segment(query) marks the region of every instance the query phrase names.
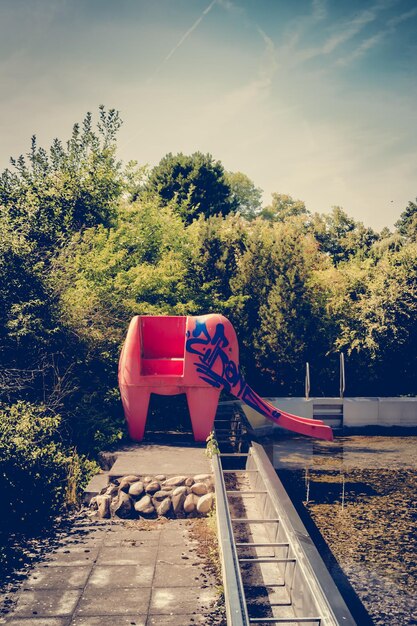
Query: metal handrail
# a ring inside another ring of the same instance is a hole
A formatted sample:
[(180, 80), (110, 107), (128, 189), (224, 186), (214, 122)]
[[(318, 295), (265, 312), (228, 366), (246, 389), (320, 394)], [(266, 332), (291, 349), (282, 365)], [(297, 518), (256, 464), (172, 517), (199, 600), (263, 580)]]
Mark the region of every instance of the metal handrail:
[(226, 489), (221, 464), (220, 455), (214, 454), (212, 460), (215, 481), (216, 497), (216, 506), (218, 533), (221, 551), (225, 601), (228, 626), (249, 626), (250, 623), (246, 603), (243, 584), (240, 571), (239, 562), (234, 540), (232, 525), (228, 503)]
[(321, 623), (331, 626), (357, 626), (357, 625), (312, 540), (297, 513), (291, 501), (261, 445), (253, 442), (251, 448), (251, 460), (258, 471), (262, 481), (270, 495), (270, 500), (275, 511), (279, 516), (286, 535), (292, 547), (292, 553), (304, 573), (314, 597), (317, 609), (321, 617), (305, 618), (296, 616), (286, 621), (291, 622), (292, 619), (297, 622), (319, 619)]
[(345, 365), (344, 354), (342, 351), (340, 354), (340, 396), (341, 400), (344, 396), (346, 379), (345, 381)]
[(310, 396), (310, 369), (309, 362), (306, 362), (306, 366), (305, 385), (305, 398), (308, 400)]

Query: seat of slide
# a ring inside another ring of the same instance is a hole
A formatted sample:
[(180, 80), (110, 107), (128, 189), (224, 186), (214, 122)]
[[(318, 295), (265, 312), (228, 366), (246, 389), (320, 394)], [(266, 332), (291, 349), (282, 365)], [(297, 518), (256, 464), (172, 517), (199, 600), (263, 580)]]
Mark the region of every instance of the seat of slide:
[(142, 351), (141, 366), (141, 376), (183, 376), (184, 370), (186, 320), (185, 316), (178, 317), (170, 316), (141, 316), (141, 347)]

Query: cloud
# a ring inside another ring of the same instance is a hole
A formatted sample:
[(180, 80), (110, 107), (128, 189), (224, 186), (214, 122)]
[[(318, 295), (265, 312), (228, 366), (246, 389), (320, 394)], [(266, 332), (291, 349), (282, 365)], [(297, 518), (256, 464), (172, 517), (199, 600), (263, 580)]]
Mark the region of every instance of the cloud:
[[(335, 64), (337, 66), (346, 66), (361, 57), (367, 52), (373, 48), (388, 36), (393, 34), (399, 24), (417, 15), (417, 7), (390, 19), (386, 23), (386, 27), (373, 35), (365, 39), (350, 53), (338, 59)], [(387, 5), (382, 5), (377, 5), (378, 8), (387, 8)]]
[(394, 27), (405, 21), (406, 21), (413, 17), (417, 15), (417, 7), (414, 8), (400, 15), (393, 18), (388, 21), (388, 26), (390, 26)]
[(317, 21), (324, 20), (327, 16), (327, 4), (326, 0), (312, 0), (312, 6), (311, 4), (312, 12), (312, 18)]
[(257, 30), (263, 40), (265, 47), (264, 58), (259, 71), (260, 78), (262, 82), (268, 82), (272, 81), (273, 76), (278, 66), (277, 59), (277, 51), (274, 43), (272, 39), (265, 33), (263, 29), (257, 26)]
[(384, 30), (362, 41), (360, 45), (354, 50), (349, 54), (341, 58), (336, 61), (335, 65), (340, 66), (346, 66), (355, 60), (361, 57), (368, 51), (377, 45), (390, 31), (388, 30)]
[(167, 62), (183, 44), (199, 25), (207, 14), (209, 13), (215, 4), (216, 4), (217, 0), (213, 0), (206, 8), (199, 17), (194, 23), (184, 34), (177, 43), (171, 50), (165, 58), (163, 64)]

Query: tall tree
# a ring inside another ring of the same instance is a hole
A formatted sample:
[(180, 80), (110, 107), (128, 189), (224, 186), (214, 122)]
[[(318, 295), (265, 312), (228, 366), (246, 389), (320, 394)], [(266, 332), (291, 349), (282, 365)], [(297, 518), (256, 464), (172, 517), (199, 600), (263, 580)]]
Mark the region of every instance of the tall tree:
[(364, 226), (362, 222), (357, 222), (352, 218), (340, 207), (334, 206), (330, 214), (316, 214), (312, 217), (311, 226), (316, 238), (320, 244), (321, 250), (330, 255), (334, 262), (337, 263), (344, 261), (357, 254), (364, 256), (368, 254), (373, 244), (378, 239), (378, 235), (370, 228)]
[(323, 344), (320, 316), (323, 315), (321, 297), (315, 292), (320, 290), (320, 285), (313, 280), (313, 270), (328, 261), (318, 251), (317, 243), (311, 235), (306, 236), (297, 222), (276, 223), (271, 224), (262, 220), (255, 220), (246, 241), (246, 249), (238, 261), (238, 269), (232, 283), (236, 297), (235, 323), (239, 329), (243, 348), (242, 357), (249, 379), (256, 382), (260, 389), (267, 393), (300, 393), (303, 388), (304, 366), (306, 360), (322, 357), (328, 346)]
[(410, 201), (408, 205), (401, 215), (399, 219), (395, 224), (395, 226), (400, 234), (404, 237), (411, 241), (417, 241), (417, 197), (415, 202)]
[(201, 214), (207, 217), (219, 214), (226, 215), (236, 209), (236, 204), (226, 179), (223, 166), (219, 161), (215, 161), (211, 155), (197, 152), (190, 156), (180, 153), (175, 155), (168, 153), (151, 172), (146, 188), (151, 193), (156, 193), (165, 205), (175, 200), (178, 212), (186, 224), (190, 223)]
[(255, 186), (252, 180), (246, 175), (241, 172), (226, 172), (225, 176), (228, 184), (231, 190), (232, 198), (237, 210), (245, 219), (252, 220), (259, 214), (262, 204), (262, 189)]
[(309, 212), (306, 207), (303, 201), (294, 199), (290, 196), (285, 194), (281, 194), (274, 192), (272, 195), (272, 202), (261, 211), (261, 217), (266, 220), (274, 222), (283, 222), (292, 217), (301, 216), (308, 216)]
[(17, 230), (25, 234), (26, 238), (35, 242), (44, 253), (56, 244), (58, 240), (67, 237), (74, 231), (97, 224), (110, 224), (115, 214), (115, 206), (122, 190), (122, 181), (119, 164), (116, 159), (116, 136), (121, 123), (118, 112), (112, 109), (107, 112), (101, 105), (98, 124), (93, 128), (92, 114), (87, 113), (81, 125), (74, 125), (71, 137), (65, 145), (56, 138), (48, 151), (37, 146), (36, 136), (32, 138), (31, 149), (27, 155), (11, 160), (12, 169), (7, 169), (0, 175), (0, 192), (1, 220), (6, 220)]

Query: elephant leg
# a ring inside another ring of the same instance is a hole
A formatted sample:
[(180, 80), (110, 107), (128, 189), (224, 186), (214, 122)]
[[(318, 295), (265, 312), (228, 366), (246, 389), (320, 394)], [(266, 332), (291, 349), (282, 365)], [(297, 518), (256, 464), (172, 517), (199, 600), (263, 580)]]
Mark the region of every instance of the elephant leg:
[(208, 388), (189, 387), (186, 392), (187, 399), (195, 441), (205, 441), (212, 430), (218, 404), (220, 394), (220, 390)]
[(129, 396), (128, 408), (125, 404), (125, 412), (128, 428), (130, 438), (135, 441), (141, 441), (144, 436), (145, 429), (150, 398), (150, 392), (145, 388), (130, 389)]

